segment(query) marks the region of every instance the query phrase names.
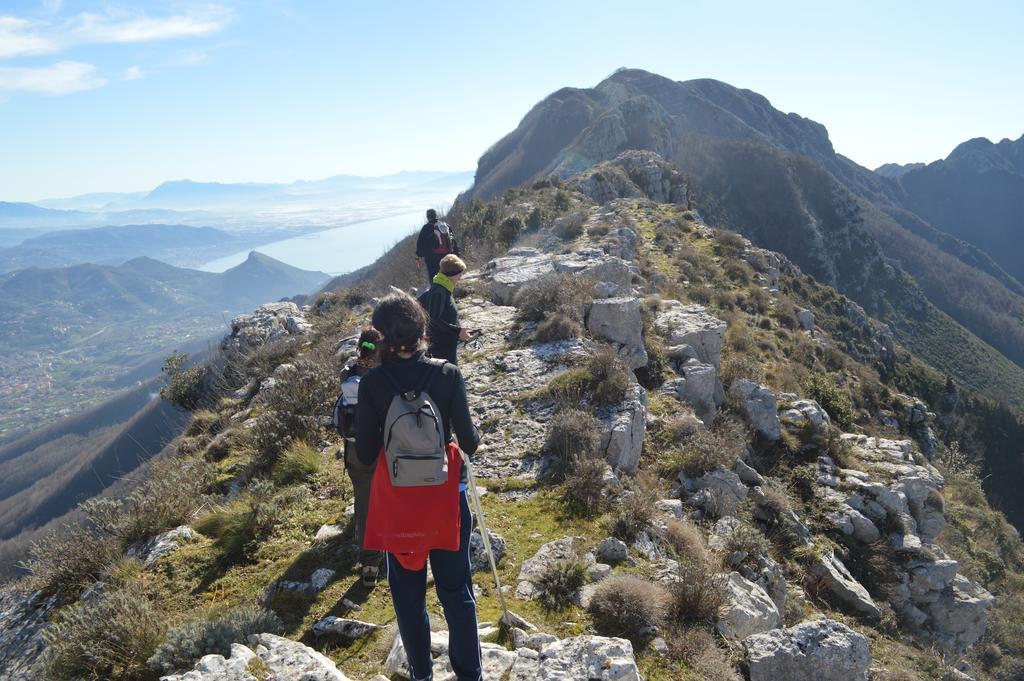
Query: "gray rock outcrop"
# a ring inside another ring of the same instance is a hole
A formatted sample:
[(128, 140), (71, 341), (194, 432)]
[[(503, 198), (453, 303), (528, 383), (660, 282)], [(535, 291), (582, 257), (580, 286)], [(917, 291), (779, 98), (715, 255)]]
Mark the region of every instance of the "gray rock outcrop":
[(648, 359), (642, 335), (643, 326), (639, 299), (635, 297), (616, 297), (595, 300), (590, 307), (586, 322), (587, 329), (593, 334), (611, 341), (619, 354), (630, 368), (636, 369), (647, 365)]
[(771, 390), (746, 379), (739, 379), (734, 382), (731, 389), (732, 394), (737, 398), (745, 420), (759, 435), (769, 441), (774, 441), (779, 439), (781, 435), (781, 428), (776, 403), (776, 396)]
[(781, 616), (775, 603), (761, 587), (747, 579), (737, 572), (731, 572), (726, 587), (726, 601), (719, 615), (717, 629), (725, 638), (735, 641), (741, 641), (751, 635), (778, 628), (781, 623)]
[(830, 681), (867, 681), (870, 662), (869, 648), (867, 639), (844, 625), (827, 619), (802, 623), (787, 629), (780, 629), (751, 636), (743, 641), (750, 671), (750, 681), (820, 681), (826, 678)]
[(249, 664), (258, 659), (269, 671), (274, 681), (350, 681), (330, 659), (301, 643), (275, 635), (265, 633), (249, 637), (249, 645), (232, 644), (230, 656), (226, 658), (220, 655), (207, 655), (200, 659), (192, 671), (161, 677), (161, 681), (258, 681)]

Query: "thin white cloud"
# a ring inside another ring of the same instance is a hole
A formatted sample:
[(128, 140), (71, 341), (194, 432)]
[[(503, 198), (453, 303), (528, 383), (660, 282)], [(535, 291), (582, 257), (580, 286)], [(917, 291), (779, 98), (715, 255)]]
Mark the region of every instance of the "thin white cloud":
[(62, 61), (46, 67), (0, 67), (0, 92), (30, 92), (51, 95), (63, 95), (97, 88), (106, 84), (106, 80), (95, 75), (95, 67), (90, 64), (73, 61)]
[(213, 6), (187, 11), (179, 15), (154, 17), (123, 12), (105, 14), (83, 13), (71, 19), (66, 30), (67, 41), (74, 43), (139, 43), (187, 37), (200, 37), (219, 32), (231, 18), (232, 14), (228, 8)]
[[(219, 31), (234, 17), (231, 9), (216, 5), (191, 8), (173, 15), (151, 16), (135, 10), (109, 9), (104, 13), (81, 13), (62, 20), (55, 18), (31, 21), (20, 17), (0, 15), (0, 59), (56, 53), (75, 45), (125, 43), (142, 43), (180, 38), (209, 36)], [(57, 3), (53, 8), (60, 9)]]
[(13, 16), (0, 16), (0, 59), (52, 53), (59, 50), (59, 44), (54, 40), (39, 34), (33, 31), (31, 22)]
[(122, 76), (122, 80), (128, 81), (132, 80), (136, 80), (142, 78), (143, 72), (141, 68), (137, 65), (133, 65), (127, 69), (124, 75)]

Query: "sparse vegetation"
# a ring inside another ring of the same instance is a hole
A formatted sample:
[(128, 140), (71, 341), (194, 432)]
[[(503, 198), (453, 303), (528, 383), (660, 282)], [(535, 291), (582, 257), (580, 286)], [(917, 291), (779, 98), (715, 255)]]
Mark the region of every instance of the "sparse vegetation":
[(187, 410), (194, 410), (200, 406), (203, 396), (203, 380), (207, 373), (207, 367), (197, 364), (189, 364), (189, 356), (184, 353), (172, 352), (165, 360), (162, 370), (165, 380), (165, 384), (160, 391), (161, 398), (169, 401), (177, 406)]
[(608, 577), (597, 585), (588, 605), (588, 610), (597, 632), (603, 635), (625, 637), (637, 642), (649, 635), (663, 620), (668, 594), (662, 586), (637, 576), (625, 574), (616, 574)]
[(232, 643), (246, 643), (248, 635), (262, 633), (280, 633), (284, 627), (279, 617), (272, 612), (249, 606), (244, 606), (229, 611), (221, 616), (210, 619), (198, 619), (173, 629), (168, 633), (167, 638), (147, 661), (148, 667), (162, 674), (191, 669), (194, 663), (201, 657), (208, 654), (218, 654), (229, 657)]
[(542, 322), (555, 315), (561, 315), (577, 323), (582, 323), (585, 307), (593, 299), (592, 282), (578, 275), (565, 273), (548, 273), (523, 285), (516, 293), (514, 301), (520, 318), (527, 321)]
[(537, 585), (540, 592), (539, 601), (548, 609), (562, 609), (571, 603), (586, 582), (586, 565), (579, 558), (553, 562), (539, 577)]

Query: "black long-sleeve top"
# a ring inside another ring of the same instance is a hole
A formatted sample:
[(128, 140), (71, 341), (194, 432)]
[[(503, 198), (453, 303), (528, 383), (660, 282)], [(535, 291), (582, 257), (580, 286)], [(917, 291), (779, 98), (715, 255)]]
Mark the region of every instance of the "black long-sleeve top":
[(450, 363), (440, 368), (429, 365), (424, 354), (420, 352), (408, 359), (395, 358), (371, 370), (360, 380), (356, 413), (357, 430), (356, 447), (357, 458), (365, 465), (371, 466), (375, 464), (383, 443), (383, 430), (388, 409), (396, 392), (390, 381), (382, 372), (388, 372), (398, 385), (404, 389), (413, 389), (420, 385), (427, 370), (436, 373), (426, 390), (441, 412), (446, 440), (450, 440), (453, 433), (457, 439), (460, 447), (467, 455), (473, 454), (479, 445), (479, 435), (473, 424), (469, 410), (464, 379), (459, 369)]
[(460, 333), (462, 329), (452, 294), (441, 284), (433, 283), (429, 289), (418, 299), (427, 312), (429, 320), (429, 330), (431, 354), (435, 357), (445, 358), (454, 363)]
[[(416, 255), (419, 257), (440, 260), (444, 254), (437, 254), (432, 251), (438, 244), (438, 240), (435, 234), (435, 227), (438, 222), (427, 222), (422, 226), (417, 239)], [(460, 254), (459, 245), (449, 224), (448, 229), (451, 246), (451, 252), (456, 255)]]

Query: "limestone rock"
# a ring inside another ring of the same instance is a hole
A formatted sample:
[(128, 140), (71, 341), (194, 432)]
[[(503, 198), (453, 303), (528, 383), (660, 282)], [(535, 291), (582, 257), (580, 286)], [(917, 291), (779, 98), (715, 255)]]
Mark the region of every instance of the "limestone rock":
[(704, 307), (697, 305), (687, 305), (675, 300), (664, 302), (655, 319), (655, 328), (666, 340), (668, 347), (687, 345), (694, 349), (697, 358), (703, 362), (719, 368), (726, 327), (726, 323), (707, 313)]
[(230, 334), (220, 343), (223, 349), (246, 354), (263, 345), (281, 340), (290, 336), (300, 336), (308, 333), (311, 327), (304, 315), (294, 303), (287, 302), (261, 304), (252, 314), (240, 315), (232, 320)]
[(313, 624), (313, 633), (317, 636), (336, 635), (353, 642), (383, 627), (379, 625), (330, 615)]
[(154, 537), (147, 541), (134, 544), (128, 548), (128, 555), (143, 561), (145, 567), (150, 567), (160, 558), (176, 551), (181, 545), (196, 540), (196, 534), (190, 527), (183, 525)]
[(192, 671), (161, 677), (162, 681), (256, 681), (249, 669), (249, 662), (257, 658), (269, 669), (274, 681), (349, 681), (348, 677), (339, 670), (331, 660), (314, 650), (296, 641), (270, 634), (258, 634), (249, 637), (249, 647), (236, 643), (232, 645), (230, 658), (219, 655), (207, 655), (200, 660)]
[(731, 389), (734, 396), (738, 398), (745, 420), (756, 432), (769, 441), (778, 440), (781, 435), (781, 428), (776, 406), (776, 397), (771, 390), (746, 379), (740, 379), (735, 381)]
[(11, 589), (0, 589), (0, 679), (17, 680), (43, 678), (42, 667), (45, 661), (43, 653), (45, 646), (43, 633), (48, 623), (50, 614), (57, 609), (59, 602), (57, 595), (44, 599), (41, 593), (27, 595)]
[(692, 491), (690, 498), (691, 503), (703, 509), (705, 513), (714, 517), (734, 516), (738, 506), (747, 496), (748, 489), (733, 471), (720, 467), (695, 480), (681, 482)]
[(815, 327), (815, 315), (813, 311), (801, 308), (797, 312), (797, 320), (803, 329), (807, 331), (813, 331)]
[(825, 677), (830, 681), (867, 681), (870, 657), (867, 639), (844, 625), (827, 619), (801, 623), (793, 627), (750, 636), (743, 641), (750, 668), (750, 681), (819, 681)]
[(751, 635), (779, 628), (781, 621), (780, 613), (775, 603), (761, 587), (745, 578), (737, 572), (732, 572), (728, 578), (726, 601), (718, 619), (717, 628), (724, 637), (738, 642)]
[(540, 650), (536, 676), (517, 675), (514, 666), (512, 678), (518, 681), (566, 681), (584, 679), (591, 681), (641, 681), (631, 643), (626, 639), (597, 636), (579, 636), (547, 644)]
[[(489, 570), (490, 565), (479, 528), (474, 528), (470, 537), (470, 552), (471, 566), (474, 571)], [(496, 564), (500, 563), (506, 552), (506, 544), (504, 539), (500, 535), (488, 530), (488, 537), (492, 553)]]
[(599, 544), (596, 550), (596, 557), (601, 560), (607, 563), (617, 563), (625, 561), (628, 557), (628, 547), (622, 540), (612, 537), (608, 537)]
[(627, 391), (625, 400), (618, 406), (599, 412), (600, 420), (606, 425), (599, 445), (607, 462), (612, 466), (614, 470), (631, 474), (636, 471), (641, 455), (647, 420), (647, 392), (635, 382)]
[(710, 426), (716, 415), (718, 409), (725, 400), (718, 369), (710, 364), (702, 363), (695, 359), (691, 359), (678, 366), (676, 370), (681, 376), (667, 380), (660, 390), (691, 406), (699, 420), (706, 426)]
[(881, 612), (875, 604), (867, 591), (849, 572), (841, 560), (830, 551), (814, 562), (808, 570), (808, 579), (814, 579), (813, 586), (818, 591), (826, 592), (838, 602), (870, 620), (875, 621), (880, 620)]
[(619, 297), (595, 300), (591, 306), (586, 321), (587, 329), (593, 334), (614, 342), (619, 354), (631, 369), (646, 366), (648, 359), (642, 335), (643, 326), (639, 299), (635, 297)]
[(579, 537), (565, 537), (542, 545), (532, 557), (524, 561), (521, 566), (516, 591), (516, 597), (524, 600), (535, 599), (538, 595), (538, 590), (535, 583), (549, 566), (557, 562), (578, 558), (578, 542), (583, 538)]

